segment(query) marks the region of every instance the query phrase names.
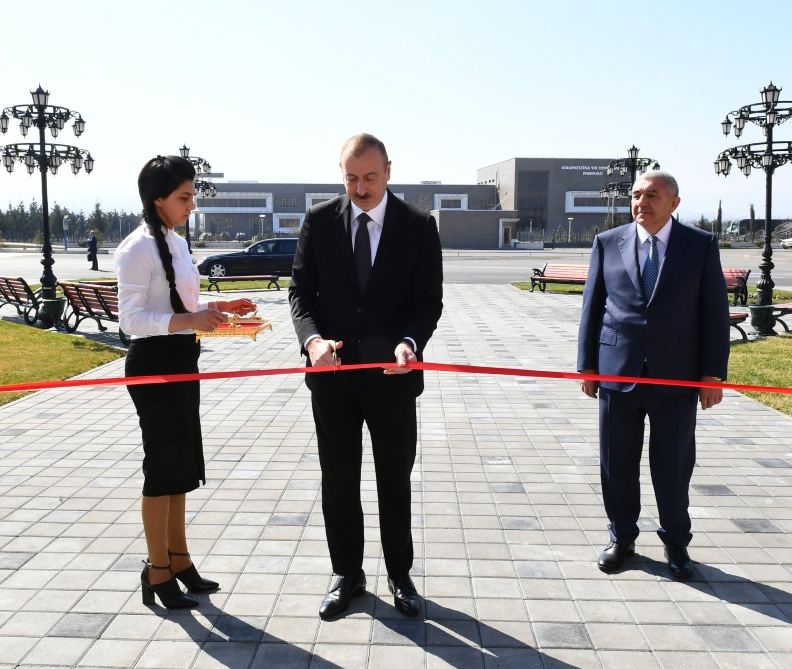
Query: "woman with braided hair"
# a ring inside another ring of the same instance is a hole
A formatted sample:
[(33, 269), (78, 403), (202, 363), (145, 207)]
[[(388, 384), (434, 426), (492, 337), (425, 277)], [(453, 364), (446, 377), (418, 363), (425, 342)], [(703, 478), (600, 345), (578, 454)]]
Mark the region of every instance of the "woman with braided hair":
[[(143, 208), (143, 223), (120, 244), (115, 255), (118, 274), (119, 325), (131, 338), (125, 366), (126, 376), (138, 376), (197, 372), (200, 349), (194, 330), (211, 331), (228, 319), (226, 313), (245, 314), (255, 310), (255, 304), (247, 299), (199, 301), (200, 278), (184, 239), (174, 232), (175, 227), (185, 225), (194, 207), (194, 169), (189, 160), (175, 156), (158, 156), (145, 164), (137, 181)], [(182, 592), (175, 580), (180, 580), (191, 593), (214, 592), (220, 585), (201, 577), (191, 561), (187, 545), (185, 523), (186, 493), (206, 482), (199, 411), (199, 382), (188, 382), (127, 386), (139, 417), (144, 452), (143, 467), (142, 517), (149, 558), (141, 574), (143, 604), (153, 604), (155, 593), (167, 608), (197, 607), (198, 601)]]

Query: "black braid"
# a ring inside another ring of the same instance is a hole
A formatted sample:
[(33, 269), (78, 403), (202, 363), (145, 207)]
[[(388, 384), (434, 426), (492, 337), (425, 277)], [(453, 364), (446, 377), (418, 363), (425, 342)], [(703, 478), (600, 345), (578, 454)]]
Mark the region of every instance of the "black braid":
[(150, 232), (154, 237), (163, 266), (170, 291), (170, 300), (174, 313), (186, 313), (187, 311), (177, 290), (176, 285), (172, 257), (163, 232), (163, 223), (157, 214), (155, 205), (152, 203), (144, 211), (144, 219)]
[(143, 205), (143, 217), (156, 242), (159, 254), (170, 290), (170, 300), (174, 313), (186, 313), (187, 311), (177, 290), (172, 257), (163, 231), (164, 223), (158, 215), (155, 201), (168, 196), (186, 181), (194, 181), (196, 171), (190, 161), (178, 156), (157, 156), (145, 164), (138, 177), (138, 187)]

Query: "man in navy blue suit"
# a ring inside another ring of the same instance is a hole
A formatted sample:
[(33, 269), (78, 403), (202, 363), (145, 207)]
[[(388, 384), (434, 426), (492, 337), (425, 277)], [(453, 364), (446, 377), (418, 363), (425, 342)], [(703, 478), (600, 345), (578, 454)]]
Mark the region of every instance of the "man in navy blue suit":
[[(631, 203), (633, 223), (598, 234), (594, 240), (579, 330), (577, 369), (581, 372), (716, 382), (726, 377), (729, 349), (728, 303), (716, 239), (711, 234), (681, 224), (671, 216), (680, 203), (678, 184), (672, 175), (658, 170), (643, 173), (633, 185)], [(650, 417), (649, 464), (659, 513), (660, 535), (672, 577), (686, 579), (694, 569), (686, 548), (691, 540), (688, 491), (695, 461), (696, 399), (705, 410), (722, 401), (722, 390), (712, 388), (694, 389), (682, 387), (583, 381), (580, 388), (588, 396), (599, 399), (601, 484), (611, 543), (599, 556), (598, 568), (609, 573), (620, 568), (635, 551), (640, 507), (639, 477), (645, 418)]]

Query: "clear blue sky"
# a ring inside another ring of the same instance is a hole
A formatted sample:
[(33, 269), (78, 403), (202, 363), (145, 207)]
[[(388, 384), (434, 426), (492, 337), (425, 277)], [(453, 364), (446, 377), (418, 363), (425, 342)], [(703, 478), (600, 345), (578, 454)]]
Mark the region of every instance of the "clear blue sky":
[[(633, 143), (677, 176), (682, 187), (682, 217), (714, 216), (720, 198), (726, 218), (747, 217), (750, 202), (763, 217), (764, 175), (716, 177), (711, 164), (718, 152), (735, 142), (722, 136), (719, 124), (727, 111), (760, 99), (759, 90), (771, 80), (783, 88), (782, 99), (792, 99), (792, 50), (783, 36), (792, 22), (792, 2), (772, 0), (757, 4), (720, 0), (647, 2), (419, 1), (381, 2), (141, 0), (131, 3), (44, 0), (34, 6), (21, 2), (3, 3), (3, 70), (0, 82), (0, 107), (25, 103), (39, 82), (51, 92), (51, 102), (79, 110), (87, 121), (86, 134), (76, 140), (70, 129), (58, 139), (90, 149), (97, 163), (93, 174), (74, 177), (68, 170), (49, 180), (51, 201), (88, 211), (98, 199), (106, 208), (138, 209), (136, 175), (145, 160), (159, 153), (175, 153), (184, 142), (230, 179), (282, 182), (340, 182), (337, 166), (339, 144), (351, 134), (366, 130), (383, 138), (393, 159), (393, 182), (439, 179), (446, 183), (474, 183), (476, 168), (512, 157), (622, 157)], [(0, 206), (41, 197), (38, 176), (30, 178), (20, 164), (12, 176), (0, 170)], [(792, 216), (791, 164), (776, 172), (774, 216)], [(761, 141), (761, 130), (751, 125), (739, 141)], [(23, 141), (15, 123), (0, 143)], [(792, 139), (792, 121), (776, 130), (777, 139)]]

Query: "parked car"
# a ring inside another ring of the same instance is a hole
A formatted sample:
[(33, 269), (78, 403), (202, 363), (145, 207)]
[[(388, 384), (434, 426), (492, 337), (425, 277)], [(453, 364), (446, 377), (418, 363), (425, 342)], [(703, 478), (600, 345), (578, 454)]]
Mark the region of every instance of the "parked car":
[(214, 277), (265, 274), (284, 276), (290, 276), (295, 255), (297, 243), (297, 238), (269, 239), (254, 243), (244, 250), (208, 256), (197, 265), (200, 274)]
[(787, 238), (781, 240), (780, 244), (782, 248), (792, 248), (792, 238)]

